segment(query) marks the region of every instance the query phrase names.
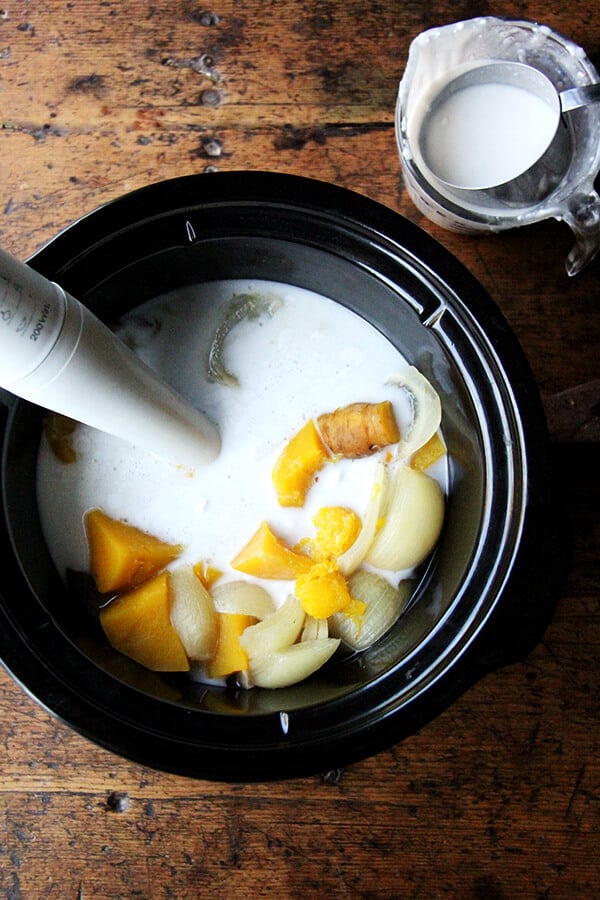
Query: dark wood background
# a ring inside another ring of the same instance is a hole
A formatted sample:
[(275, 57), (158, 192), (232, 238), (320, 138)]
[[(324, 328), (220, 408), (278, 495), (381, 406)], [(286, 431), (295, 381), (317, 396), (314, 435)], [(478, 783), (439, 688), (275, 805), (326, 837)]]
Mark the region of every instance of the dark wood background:
[(523, 345), (552, 418), (555, 474), (573, 535), (572, 565), (551, 625), (529, 657), (488, 676), (422, 731), (371, 759), (322, 776), (265, 784), (222, 784), (171, 776), (125, 761), (89, 743), (44, 711), (0, 669), (0, 894), (9, 898), (238, 898), (327, 896), (345, 898), (599, 898), (599, 547), (597, 411), (588, 418), (588, 441), (561, 428), (555, 412), (583, 402), (579, 387), (599, 379), (599, 261), (571, 280), (563, 272), (572, 237), (566, 225), (552, 221), (496, 236), (466, 237), (439, 230), (415, 211), (401, 183), (393, 126), (395, 98), (410, 42), (423, 28), (484, 14), (540, 20), (573, 39), (600, 67), (600, 0), (485, 2), (393, 2), (274, 0), (203, 3), (188, 0), (6, 0), (0, 13), (0, 245), (24, 259), (75, 219), (114, 197), (159, 179), (209, 170), (264, 169), (312, 176), (358, 191), (398, 211), (433, 235), (469, 267), (502, 309)]

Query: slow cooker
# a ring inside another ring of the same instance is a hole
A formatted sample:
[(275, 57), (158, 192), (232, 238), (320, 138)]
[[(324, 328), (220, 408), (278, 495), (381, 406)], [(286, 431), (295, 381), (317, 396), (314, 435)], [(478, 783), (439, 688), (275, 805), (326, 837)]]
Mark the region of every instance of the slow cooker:
[(9, 673), (44, 707), (87, 738), (120, 755), (155, 768), (204, 779), (248, 781), (301, 776), (341, 767), (382, 750), (416, 731), (486, 673), (524, 656), (537, 643), (552, 612), (557, 588), (557, 546), (545, 422), (539, 395), (523, 352), (497, 306), (462, 264), (422, 230), (387, 208), (348, 190), (305, 178), (264, 172), (234, 172), (188, 176), (150, 185), (103, 206), (70, 226), (27, 261), (33, 268), (60, 284), (109, 324), (139, 304), (168, 291), (216, 279), (263, 279), (296, 285), (328, 296), (370, 322), (431, 380), (442, 399), (442, 427), (449, 451), (450, 485), (444, 530), (435, 554), (423, 571), (410, 607), (388, 634), (364, 653), (345, 656), (301, 684), (286, 689), (240, 691), (147, 671), (110, 648), (76, 588), (67, 590), (52, 563), (42, 535), (36, 503), (36, 461), (45, 410), (4, 393), (0, 396), (3, 506), (0, 537), (3, 565), (0, 586), (0, 656)]

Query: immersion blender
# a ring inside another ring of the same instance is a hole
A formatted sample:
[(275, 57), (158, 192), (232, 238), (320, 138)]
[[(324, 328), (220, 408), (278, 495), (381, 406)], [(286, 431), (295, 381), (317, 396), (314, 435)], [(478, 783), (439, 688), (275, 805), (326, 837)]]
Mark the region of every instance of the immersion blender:
[(208, 419), (168, 386), (97, 318), (84, 305), (59, 287), (0, 248), (0, 386), (19, 397), (142, 447), (174, 464), (190, 467), (205, 465), (215, 459), (220, 449), (220, 439), (216, 428)]

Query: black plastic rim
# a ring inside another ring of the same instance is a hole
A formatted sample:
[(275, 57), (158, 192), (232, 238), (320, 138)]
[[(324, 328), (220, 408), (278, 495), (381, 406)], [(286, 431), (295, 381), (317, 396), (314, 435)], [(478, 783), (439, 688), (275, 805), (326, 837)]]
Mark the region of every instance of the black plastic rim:
[[(302, 277), (302, 260), (322, 253), (353, 307), (394, 340), (396, 307), (405, 306), (415, 335), (423, 334), (430, 348), (440, 343), (460, 379), (481, 446), (481, 508), (472, 548), (460, 563), (465, 573), (450, 602), (431, 626), (419, 620), (431, 613), (425, 608), (414, 613), (414, 629), (429, 627), (426, 639), (399, 651), (393, 642), (375, 652), (361, 683), (353, 669), (342, 684), (329, 684), (312, 695), (310, 682), (298, 693), (273, 692), (242, 716), (211, 696), (198, 701), (171, 695), (169, 684), (158, 694), (88, 657), (85, 640), (72, 639), (48, 598), (60, 590), (38, 567), (39, 540), (30, 539), (35, 529), (35, 433), (39, 439), (40, 411), (6, 397), (2, 475), (4, 510), (0, 531), (0, 545), (7, 562), (0, 588), (0, 655), (8, 671), (36, 700), (76, 730), (113, 752), (153, 767), (190, 776), (229, 781), (264, 780), (312, 774), (345, 765), (382, 750), (421, 727), (487, 671), (526, 654), (538, 639), (552, 610), (552, 513), (547, 496), (546, 431), (540, 402), (527, 362), (510, 328), (482, 287), (453, 256), (418, 228), (386, 208), (350, 191), (307, 179), (258, 171), (184, 177), (155, 184), (101, 207), (60, 234), (28, 262), (109, 319), (128, 305), (135, 285), (150, 297), (170, 288), (173, 271), (161, 263), (166, 248), (184, 269), (187, 249), (214, 245), (243, 253), (243, 265), (251, 275), (268, 265), (294, 281)], [(384, 300), (373, 311), (351, 295), (355, 280), (374, 283)], [(123, 287), (107, 301), (102, 287), (112, 279)], [(449, 536), (446, 556), (463, 553), (456, 537)], [(213, 277), (227, 277), (227, 260), (214, 263)]]

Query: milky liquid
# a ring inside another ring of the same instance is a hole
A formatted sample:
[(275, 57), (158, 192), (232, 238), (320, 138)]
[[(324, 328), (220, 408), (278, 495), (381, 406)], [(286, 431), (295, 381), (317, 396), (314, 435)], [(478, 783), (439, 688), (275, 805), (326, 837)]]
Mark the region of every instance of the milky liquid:
[(485, 83), (471, 85), (452, 93), (438, 104), (433, 103), (430, 114), (425, 117), (421, 131), (421, 149), (424, 161), (434, 175), (452, 185), (469, 189), (483, 189), (504, 183), (517, 177), (531, 167), (544, 152), (553, 138), (557, 124), (555, 111), (542, 99), (535, 94), (516, 85), (500, 83)]
[[(65, 577), (67, 570), (90, 571), (83, 519), (86, 510), (97, 507), (169, 542), (185, 545), (179, 562), (207, 562), (224, 572), (224, 581), (243, 577), (228, 565), (264, 520), (290, 545), (315, 533), (310, 519), (324, 505), (347, 505), (363, 517), (369, 499), (377, 457), (329, 463), (320, 473), (302, 509), (279, 507), (271, 479), (272, 468), (285, 443), (312, 417), (356, 401), (392, 401), (400, 428), (407, 428), (412, 417), (406, 392), (387, 383), (406, 363), (401, 355), (379, 332), (355, 314), (317, 294), (291, 286), (266, 282), (224, 281), (188, 288), (149, 302), (130, 315), (120, 334), (150, 366), (217, 424), (222, 438), (222, 450), (216, 461), (193, 470), (176, 467), (139, 448), (82, 424), (75, 431), (76, 464), (60, 464), (43, 439), (38, 459), (38, 501), (43, 533), (58, 571)], [(224, 343), (224, 364), (240, 380), (237, 388), (209, 382), (206, 373), (210, 344), (234, 294), (264, 292), (282, 301), (274, 315), (239, 322), (229, 333)], [(289, 582), (264, 582), (277, 604), (289, 593)]]

